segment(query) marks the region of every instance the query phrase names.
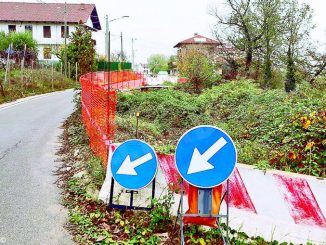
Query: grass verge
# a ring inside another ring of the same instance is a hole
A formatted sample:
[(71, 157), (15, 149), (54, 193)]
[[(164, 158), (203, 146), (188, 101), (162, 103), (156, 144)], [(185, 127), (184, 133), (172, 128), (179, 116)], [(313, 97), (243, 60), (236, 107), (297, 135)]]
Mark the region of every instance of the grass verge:
[(52, 84), (52, 71), (47, 69), (41, 69), (39, 70), (25, 70), (23, 73), (19, 70), (14, 70), (10, 72), (9, 80), (9, 84), (3, 84), (4, 78), (4, 72), (0, 71), (0, 82), (3, 86), (0, 86), (0, 104), (16, 100), (20, 98), (57, 91), (73, 88), (78, 86), (75, 81), (71, 79), (65, 78), (58, 72), (54, 72)]

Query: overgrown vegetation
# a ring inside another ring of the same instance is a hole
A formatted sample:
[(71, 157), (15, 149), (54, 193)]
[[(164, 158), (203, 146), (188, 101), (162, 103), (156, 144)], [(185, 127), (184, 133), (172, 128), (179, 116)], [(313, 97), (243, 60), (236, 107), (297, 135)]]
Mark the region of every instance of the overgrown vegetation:
[(326, 143), (325, 137), (326, 129), (326, 91), (325, 80), (321, 80), (314, 88), (307, 83), (300, 84), (296, 93), (286, 93), (283, 89), (267, 90), (262, 90), (259, 85), (249, 80), (239, 80), (225, 83), (206, 90), (201, 94), (196, 96), (177, 90), (163, 90), (144, 93), (139, 92), (119, 93), (117, 107), (117, 124), (118, 128), (115, 141), (119, 142), (134, 137), (134, 130), (136, 123), (135, 113), (140, 112), (139, 137), (153, 145), (158, 152), (169, 153), (174, 153), (174, 149), (178, 139), (187, 129), (202, 124), (216, 125), (229, 133), (236, 143), (238, 151), (238, 163), (253, 164), (264, 169), (271, 168), (325, 177)]
[[(101, 161), (92, 154), (86, 133), (81, 122), (81, 115), (79, 97), (76, 98), (77, 106), (76, 111), (67, 119), (63, 126), (64, 130), (62, 137), (62, 147), (58, 153), (61, 157), (62, 165), (57, 171), (58, 179), (57, 183), (63, 190), (63, 204), (68, 208), (69, 214), (69, 223), (66, 228), (72, 233), (75, 241), (79, 244), (90, 244), (129, 245), (133, 244), (142, 245), (161, 244), (180, 245), (179, 230), (179, 226), (174, 224), (176, 218), (170, 215), (170, 211), (173, 200), (173, 192), (169, 191), (168, 194), (153, 200), (154, 206), (151, 212), (109, 209), (102, 203), (97, 201), (97, 193), (104, 179), (104, 171)], [(213, 245), (224, 244), (217, 229), (206, 229), (203, 227), (190, 225), (185, 230), (185, 234), (186, 244)], [(269, 244), (278, 245), (278, 241), (266, 242), (262, 237), (250, 237), (240, 231), (229, 229), (230, 239), (231, 244), (244, 245), (244, 244), (265, 245)], [(226, 225), (221, 224), (222, 230), (227, 230)]]
[(36, 70), (26, 69), (22, 71), (20, 70), (12, 70), (9, 75), (9, 79), (8, 84), (2, 84), (1, 81), (3, 81), (5, 75), (3, 71), (0, 70), (0, 104), (6, 102), (12, 101), (21, 98), (38, 94), (40, 94), (72, 88), (78, 86), (75, 81), (64, 77), (58, 72), (54, 72), (53, 77), (53, 83), (52, 80), (52, 71), (49, 69), (42, 69)]
[[(154, 208), (151, 212), (137, 211), (127, 211), (111, 209), (107, 209), (104, 204), (97, 202), (97, 192), (104, 180), (104, 170), (102, 166), (102, 162), (92, 154), (86, 134), (81, 122), (81, 113), (79, 108), (70, 116), (64, 125), (64, 133), (62, 137), (63, 145), (59, 153), (63, 162), (62, 166), (58, 169), (57, 173), (59, 177), (58, 182), (59, 186), (63, 188), (64, 204), (69, 209), (69, 223), (68, 228), (74, 236), (74, 240), (79, 244), (167, 244), (172, 240), (171, 245), (180, 243), (177, 233), (178, 231), (178, 225), (173, 230), (174, 218), (170, 214), (173, 193), (171, 192), (161, 198), (153, 200)], [(186, 234), (188, 239), (198, 244), (220, 244), (219, 234), (209, 231), (203, 232), (200, 230), (191, 228)], [(207, 243), (205, 241), (205, 234), (209, 234), (206, 239)]]

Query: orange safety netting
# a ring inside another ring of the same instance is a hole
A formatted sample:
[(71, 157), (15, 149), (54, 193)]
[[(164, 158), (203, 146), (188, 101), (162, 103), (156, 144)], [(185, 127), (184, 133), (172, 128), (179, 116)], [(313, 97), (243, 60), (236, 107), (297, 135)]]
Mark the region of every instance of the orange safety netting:
[(90, 142), (90, 146), (94, 153), (102, 159), (105, 166), (107, 162), (108, 150), (108, 146), (114, 138), (115, 126), (116, 96), (117, 90), (121, 90), (139, 87), (144, 85), (144, 78), (142, 74), (129, 71), (118, 71), (116, 72), (110, 72), (110, 82), (109, 80), (109, 72), (94, 72), (86, 74), (80, 77), (81, 89), (82, 117)]

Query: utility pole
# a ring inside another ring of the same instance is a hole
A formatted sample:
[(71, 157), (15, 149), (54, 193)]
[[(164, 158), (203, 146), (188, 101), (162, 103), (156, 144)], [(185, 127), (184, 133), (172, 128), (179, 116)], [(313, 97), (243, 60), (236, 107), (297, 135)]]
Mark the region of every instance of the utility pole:
[(108, 15), (105, 15), (106, 30), (105, 33), (105, 54), (108, 58), (109, 54), (108, 53), (109, 47), (108, 49), (109, 43), (108, 37), (109, 33), (109, 26)]
[(121, 58), (120, 59), (122, 63), (123, 61), (123, 36), (121, 31), (121, 37), (120, 35), (121, 39), (121, 55), (120, 53)]
[(133, 69), (135, 65), (134, 66), (135, 60), (135, 54), (134, 45), (134, 41), (138, 40), (135, 38), (133, 38), (131, 39), (132, 43), (132, 64), (133, 68), (132, 66)]
[(67, 64), (67, 2), (65, 2), (64, 11), (64, 72), (66, 78), (67, 76), (67, 67), (68, 69)]
[[(123, 18), (127, 18), (130, 16), (121, 16), (121, 17), (110, 20), (108, 20), (107, 14), (106, 16), (106, 32), (108, 34), (104, 37), (106, 37), (105, 44), (105, 51), (108, 61), (108, 88), (110, 91), (110, 84), (111, 80), (110, 71), (110, 67), (111, 61), (110, 63), (111, 57), (111, 47), (110, 42), (111, 36), (109, 28), (109, 23)], [(121, 35), (122, 37), (122, 32)]]

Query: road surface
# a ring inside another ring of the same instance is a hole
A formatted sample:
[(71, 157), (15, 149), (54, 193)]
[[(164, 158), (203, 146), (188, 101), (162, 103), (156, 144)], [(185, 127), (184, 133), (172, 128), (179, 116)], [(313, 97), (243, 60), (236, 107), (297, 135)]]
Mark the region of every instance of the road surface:
[(64, 119), (69, 116), (73, 109), (73, 90), (49, 94), (30, 98), (25, 100), (0, 106), (0, 244), (53, 244), (57, 245), (72, 244), (71, 237), (63, 227), (67, 217), (67, 212), (60, 204), (60, 191), (54, 183), (57, 177), (52, 174), (57, 164), (55, 154), (58, 147), (58, 137), (61, 132), (60, 126)]

